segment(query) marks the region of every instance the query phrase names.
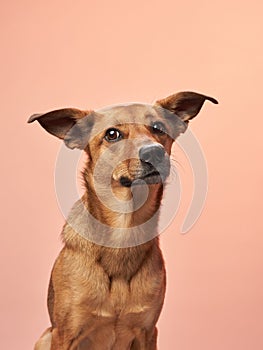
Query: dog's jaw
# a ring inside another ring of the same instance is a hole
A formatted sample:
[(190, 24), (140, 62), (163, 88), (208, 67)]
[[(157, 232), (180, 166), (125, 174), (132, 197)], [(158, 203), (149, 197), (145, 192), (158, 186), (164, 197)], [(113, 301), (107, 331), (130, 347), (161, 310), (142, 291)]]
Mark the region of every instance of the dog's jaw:
[(121, 177), (119, 181), (120, 185), (124, 187), (128, 187), (142, 185), (148, 184), (146, 185), (155, 185), (163, 183), (164, 181), (163, 177), (161, 176), (159, 172), (155, 171), (151, 173), (141, 177), (134, 179), (133, 180), (128, 177), (124, 176)]
[(164, 184), (170, 173), (170, 160), (168, 156), (159, 164), (155, 166), (151, 164), (142, 162), (138, 162), (138, 168), (136, 171), (132, 171), (128, 168), (123, 170), (119, 172), (117, 171), (113, 173), (113, 181), (114, 181), (121, 186), (126, 187), (141, 185), (143, 184), (152, 185)]

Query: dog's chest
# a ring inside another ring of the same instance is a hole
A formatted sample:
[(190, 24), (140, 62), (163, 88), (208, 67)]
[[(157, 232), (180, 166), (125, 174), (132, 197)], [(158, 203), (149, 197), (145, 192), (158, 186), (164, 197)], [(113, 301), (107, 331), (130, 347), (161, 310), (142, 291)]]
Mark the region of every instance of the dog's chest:
[(137, 247), (130, 249), (131, 248), (115, 249), (106, 249), (101, 256), (99, 263), (100, 265), (108, 276), (111, 282), (111, 288), (113, 288), (115, 283), (117, 283), (123, 279), (125, 282), (131, 280), (136, 273), (139, 269), (145, 257), (136, 253)]
[(112, 250), (105, 248), (99, 262), (100, 267), (104, 270), (105, 276), (108, 276), (108, 287), (104, 294), (98, 294), (99, 299), (95, 309), (91, 310), (93, 315), (100, 318), (111, 318), (115, 322), (121, 323), (131, 319), (132, 323), (141, 322), (145, 323), (145, 327), (152, 318), (155, 310), (162, 304), (165, 286), (165, 277), (162, 263), (156, 265), (152, 265), (151, 253), (138, 254), (138, 249), (143, 249), (143, 247), (116, 250)]
[(145, 293), (145, 291), (134, 289), (125, 280), (117, 278), (112, 280), (111, 283), (109, 293), (107, 297), (98, 309), (92, 311), (92, 314), (99, 319), (112, 319), (112, 322), (120, 325), (129, 323), (133, 327), (140, 323), (142, 327), (147, 327), (151, 321), (156, 307), (160, 301), (150, 296), (151, 290), (149, 293)]

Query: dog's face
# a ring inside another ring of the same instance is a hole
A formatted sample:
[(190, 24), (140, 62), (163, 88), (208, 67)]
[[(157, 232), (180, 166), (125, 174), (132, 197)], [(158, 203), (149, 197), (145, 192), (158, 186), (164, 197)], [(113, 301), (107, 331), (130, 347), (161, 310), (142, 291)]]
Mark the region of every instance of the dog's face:
[(170, 154), (173, 141), (186, 130), (188, 121), (197, 115), (206, 99), (212, 102), (217, 103), (213, 98), (191, 92), (182, 92), (157, 101), (155, 105), (137, 104), (120, 105), (96, 111), (83, 111), (69, 108), (38, 115), (33, 115), (28, 122), (36, 120), (50, 133), (62, 139), (69, 148), (77, 148), (85, 150), (88, 156), (88, 164), (85, 174), (91, 182), (94, 175), (102, 183), (105, 174), (111, 174), (111, 185), (115, 187), (128, 188), (134, 183), (144, 182), (150, 185), (162, 184), (170, 173)]
[(178, 135), (186, 129), (185, 123), (173, 115), (171, 120), (158, 108), (143, 104), (131, 104), (127, 105), (113, 107), (102, 110), (93, 114), (92, 118), (95, 119), (93, 128), (90, 133), (88, 145), (84, 148), (88, 155), (90, 172), (94, 175), (95, 167), (99, 169), (98, 173), (112, 173), (112, 186), (119, 186), (130, 187), (135, 180), (142, 180), (148, 184), (155, 184), (164, 182), (169, 174), (170, 166), (169, 156), (171, 152), (171, 148), (176, 134)]

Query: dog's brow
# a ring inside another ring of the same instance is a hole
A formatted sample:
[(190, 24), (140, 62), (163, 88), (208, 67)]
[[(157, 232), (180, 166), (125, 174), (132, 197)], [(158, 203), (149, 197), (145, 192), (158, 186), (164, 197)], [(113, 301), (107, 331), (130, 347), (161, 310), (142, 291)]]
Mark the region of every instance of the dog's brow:
[(126, 124), (124, 123), (128, 121), (120, 117), (119, 119), (117, 116), (115, 117), (111, 120), (112, 125), (119, 126), (124, 124)]
[(156, 119), (156, 115), (155, 117), (152, 113), (145, 113), (144, 117), (146, 118), (144, 119), (148, 119), (151, 120)]

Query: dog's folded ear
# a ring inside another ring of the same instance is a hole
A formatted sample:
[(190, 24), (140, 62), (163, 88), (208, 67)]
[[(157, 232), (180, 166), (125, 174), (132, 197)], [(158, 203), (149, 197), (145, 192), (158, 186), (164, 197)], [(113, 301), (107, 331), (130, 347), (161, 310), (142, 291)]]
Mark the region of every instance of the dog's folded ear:
[(37, 120), (43, 128), (51, 134), (59, 138), (64, 140), (65, 144), (72, 149), (76, 148), (83, 149), (86, 147), (88, 140), (88, 136), (91, 130), (94, 121), (93, 112), (89, 111), (83, 111), (78, 109), (72, 108), (64, 108), (66, 109), (61, 109), (42, 114), (34, 114), (29, 118), (28, 123), (31, 123)]
[(161, 107), (173, 113), (179, 117), (183, 121), (187, 123), (191, 119), (195, 117), (199, 113), (206, 99), (218, 105), (218, 101), (211, 97), (194, 92), (190, 92), (186, 91), (187, 92), (180, 92), (176, 94), (171, 95), (163, 99), (156, 101), (156, 105)]

